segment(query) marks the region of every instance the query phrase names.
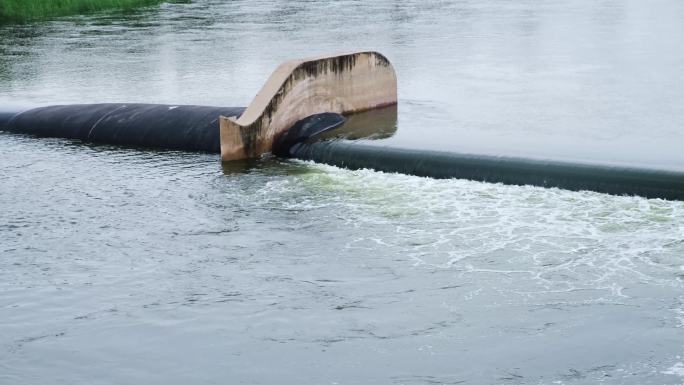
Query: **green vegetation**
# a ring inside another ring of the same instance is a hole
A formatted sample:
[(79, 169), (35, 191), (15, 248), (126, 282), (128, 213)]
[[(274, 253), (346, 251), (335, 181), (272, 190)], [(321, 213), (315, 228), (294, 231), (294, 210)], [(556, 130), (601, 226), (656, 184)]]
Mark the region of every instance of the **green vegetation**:
[(15, 22), (20, 22), (32, 20), (48, 19), (53, 17), (86, 13), (109, 9), (120, 9), (125, 10), (143, 6), (155, 5), (164, 2), (164, 0), (0, 0), (0, 23)]

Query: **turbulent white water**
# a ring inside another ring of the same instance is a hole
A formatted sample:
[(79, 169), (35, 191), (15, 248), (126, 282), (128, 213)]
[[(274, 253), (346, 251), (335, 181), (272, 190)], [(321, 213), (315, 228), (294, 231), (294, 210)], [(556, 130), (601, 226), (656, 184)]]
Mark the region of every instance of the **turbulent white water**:
[[(126, 149), (0, 134), (0, 384), (206, 384), (210, 383), (287, 384), (681, 384), (684, 343), (684, 203), (457, 180), (439, 180), (271, 159), (222, 165), (214, 155)], [(600, 146), (613, 139), (622, 145), (611, 155), (629, 156), (629, 143), (642, 143), (644, 152), (634, 153), (634, 161), (673, 165), (680, 159), (681, 52), (670, 47), (681, 35), (681, 5), (676, 1), (579, 3), (493, 2), (229, 2), (197, 0), (190, 4), (169, 4), (128, 14), (104, 14), (0, 28), (0, 105), (115, 101), (245, 105), (280, 60), (332, 50), (377, 48), (393, 60), (400, 78), (399, 124), (394, 144), (422, 144), (439, 131), (452, 136), (434, 145), (499, 152), (506, 143), (521, 143), (542, 153), (596, 139)], [(534, 142), (556, 137), (561, 145), (545, 146)], [(587, 157), (602, 155), (579, 145)]]
[(56, 382), (149, 383), (209, 382), (228, 378), (257, 383), (367, 383), (550, 383), (554, 382), (677, 383), (684, 324), (684, 203), (552, 189), (495, 185), (457, 180), (438, 180), (366, 171), (350, 171), (310, 163), (264, 160), (251, 164), (221, 167), (214, 156), (90, 147), (57, 140), (43, 140), (1, 135), (0, 209), (3, 214), (0, 278), (2, 338), (0, 383), (41, 383), (48, 378)]

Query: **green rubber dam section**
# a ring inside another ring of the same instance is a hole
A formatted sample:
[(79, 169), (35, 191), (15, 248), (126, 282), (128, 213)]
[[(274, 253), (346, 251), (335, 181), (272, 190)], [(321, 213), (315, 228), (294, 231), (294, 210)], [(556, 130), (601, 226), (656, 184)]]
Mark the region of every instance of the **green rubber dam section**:
[(587, 190), (617, 195), (631, 195), (672, 200), (684, 200), (684, 172), (632, 167), (624, 167), (595, 164), (587, 164), (482, 155), (463, 154), (438, 151), (405, 149), (362, 144), (341, 140), (324, 140), (305, 143), (292, 149), (291, 156), (298, 158), (350, 169), (368, 169), (442, 179), (455, 178), (494, 183), (548, 187), (555, 187), (574, 191)]

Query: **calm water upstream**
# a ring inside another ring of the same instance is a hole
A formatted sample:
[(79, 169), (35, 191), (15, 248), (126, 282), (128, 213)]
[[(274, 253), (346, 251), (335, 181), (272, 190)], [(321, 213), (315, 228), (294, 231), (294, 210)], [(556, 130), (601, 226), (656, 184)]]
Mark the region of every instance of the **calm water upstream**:
[[(128, 149), (0, 134), (0, 384), (684, 384), (684, 202), (406, 176), (271, 159), (222, 165), (214, 155)], [(245, 106), (281, 60), (332, 51), (372, 49), (385, 53), (395, 65), (401, 87), (397, 134), (374, 143), (486, 153), (588, 160), (684, 169), (684, 49), (684, 3), (677, 1), (565, 1), (341, 2), (196, 0), (191, 4), (168, 4), (127, 14), (107, 13), (18, 26), (0, 26), (0, 108), (78, 102), (146, 102)]]

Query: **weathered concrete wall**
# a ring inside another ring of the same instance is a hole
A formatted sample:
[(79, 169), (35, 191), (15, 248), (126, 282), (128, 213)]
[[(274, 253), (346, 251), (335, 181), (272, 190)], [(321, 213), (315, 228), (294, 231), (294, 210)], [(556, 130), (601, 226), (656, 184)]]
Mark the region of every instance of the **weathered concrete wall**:
[(247, 109), (239, 118), (221, 116), (220, 123), (221, 157), (223, 161), (255, 157), (271, 150), (274, 139), (283, 133), (297, 121), (314, 114), (332, 112), (343, 114), (357, 112), (397, 104), (397, 80), (393, 67), (383, 55), (375, 52), (359, 52), (291, 61), (281, 64), (271, 76)]

